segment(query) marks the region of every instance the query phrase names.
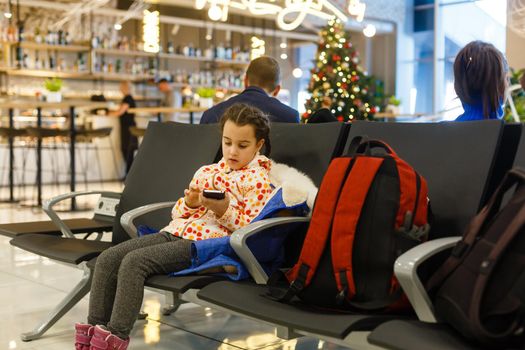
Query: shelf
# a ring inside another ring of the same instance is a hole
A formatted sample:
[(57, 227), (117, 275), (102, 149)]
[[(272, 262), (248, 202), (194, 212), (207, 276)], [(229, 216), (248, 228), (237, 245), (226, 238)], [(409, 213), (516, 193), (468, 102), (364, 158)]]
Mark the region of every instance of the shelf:
[[(62, 93), (63, 98), (67, 99), (84, 100), (90, 100), (92, 95), (99, 94), (103, 93), (100, 91), (94, 91), (91, 93), (80, 93), (68, 91)], [(134, 100), (139, 101), (158, 101), (162, 100), (162, 97), (158, 96), (133, 95)], [(34, 98), (36, 93), (20, 92), (17, 93), (9, 92), (3, 96), (13, 97), (11, 96), (19, 97), (23, 97)], [(110, 93), (106, 93), (105, 96), (106, 100), (111, 101), (118, 101), (122, 100), (122, 96), (118, 94)]]
[(58, 51), (77, 52), (87, 52), (91, 49), (89, 46), (81, 45), (52, 45), (33, 42), (26, 42), (24, 41), (19, 43), (22, 48), (40, 50), (54, 50)]
[(134, 81), (139, 81), (153, 79), (156, 77), (154, 75), (146, 74), (138, 74), (132, 75), (134, 74), (112, 73), (99, 72), (95, 72), (91, 74), (91, 78), (106, 80), (123, 81), (127, 80)]
[(160, 53), (158, 56), (163, 59), (180, 60), (187, 60), (194, 61), (207, 62), (218, 65), (222, 67), (227, 66), (231, 67), (236, 66), (243, 68), (247, 66), (250, 62), (236, 61), (238, 60), (215, 59), (210, 59), (205, 57), (187, 56), (178, 54)]
[(159, 58), (177, 60), (185, 60), (196, 61), (207, 62), (211, 62), (213, 61), (204, 57), (188, 56), (177, 54), (164, 53), (160, 53), (158, 54)]
[(175, 88), (179, 88), (187, 86), (189, 86), (192, 88), (209, 88), (220, 89), (224, 89), (230, 92), (236, 93), (240, 93), (245, 89), (241, 88), (231, 88), (219, 86), (214, 86), (197, 84), (182, 83), (174, 82), (170, 84), (170, 85)]
[(141, 51), (128, 51), (116, 49), (101, 49), (97, 48), (92, 50), (96, 54), (118, 55), (121, 56), (133, 56), (152, 57), (156, 57), (157, 55), (158, 54)]
[(220, 66), (224, 67), (225, 66), (233, 67), (244, 68), (248, 66), (249, 64), (249, 62), (238, 61), (234, 60), (217, 59), (213, 61), (213, 62)]
[(43, 70), (25, 69), (19, 69), (7, 68), (5, 70), (8, 75), (17, 76), (42, 77), (46, 78), (51, 77), (79, 79), (92, 79), (88, 71), (84, 72), (66, 71)]

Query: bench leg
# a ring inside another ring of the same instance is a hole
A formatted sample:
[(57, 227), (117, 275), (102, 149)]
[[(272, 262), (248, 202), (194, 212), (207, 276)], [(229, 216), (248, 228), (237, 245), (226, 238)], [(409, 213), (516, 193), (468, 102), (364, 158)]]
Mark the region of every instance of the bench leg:
[(179, 293), (171, 292), (166, 292), (165, 297), (166, 299), (165, 304), (162, 309), (162, 313), (164, 316), (168, 316), (177, 311), (180, 306), (186, 302), (180, 299), (180, 297)]
[(90, 291), (92, 275), (90, 270), (86, 267), (84, 270), (84, 275), (80, 281), (42, 322), (32, 331), (21, 334), (21, 341), (30, 341), (39, 338), (65, 314), (74, 306)]

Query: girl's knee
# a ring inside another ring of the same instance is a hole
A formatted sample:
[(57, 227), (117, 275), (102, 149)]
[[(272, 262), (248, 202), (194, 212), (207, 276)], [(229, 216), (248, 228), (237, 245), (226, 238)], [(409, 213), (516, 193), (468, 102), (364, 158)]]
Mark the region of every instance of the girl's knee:
[(101, 253), (97, 258), (96, 263), (96, 268), (105, 267), (114, 267), (116, 263), (118, 265), (120, 258), (119, 254), (114, 250), (110, 248)]

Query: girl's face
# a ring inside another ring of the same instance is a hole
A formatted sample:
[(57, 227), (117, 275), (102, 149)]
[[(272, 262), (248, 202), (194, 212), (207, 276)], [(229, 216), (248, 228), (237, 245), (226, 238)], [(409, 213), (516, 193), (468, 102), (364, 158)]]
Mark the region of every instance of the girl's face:
[(228, 166), (233, 170), (237, 170), (245, 166), (251, 162), (264, 144), (264, 139), (257, 141), (255, 134), (254, 126), (248, 125), (240, 126), (229, 120), (224, 125), (222, 139), (222, 148), (223, 156)]

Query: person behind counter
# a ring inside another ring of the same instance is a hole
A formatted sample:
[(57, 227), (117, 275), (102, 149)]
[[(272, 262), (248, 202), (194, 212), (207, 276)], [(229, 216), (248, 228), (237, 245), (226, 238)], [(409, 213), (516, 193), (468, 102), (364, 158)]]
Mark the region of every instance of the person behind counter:
[[(178, 98), (177, 93), (172, 87), (170, 83), (167, 79), (163, 78), (158, 81), (158, 85), (157, 85), (159, 92), (161, 92), (163, 96), (161, 103), (162, 107), (168, 107), (173, 108), (177, 107), (177, 100)], [(175, 121), (175, 113), (164, 113), (165, 120)]]
[(122, 81), (120, 84), (120, 90), (123, 96), (123, 98), (118, 109), (114, 111), (109, 111), (108, 116), (114, 117), (118, 117), (120, 122), (120, 129), (121, 151), (126, 164), (126, 175), (129, 171), (133, 161), (134, 152), (138, 147), (138, 141), (136, 137), (131, 135), (129, 128), (136, 125), (133, 112), (132, 114), (127, 111), (131, 108), (135, 108), (136, 104), (131, 92), (132, 88), (130, 81)]

